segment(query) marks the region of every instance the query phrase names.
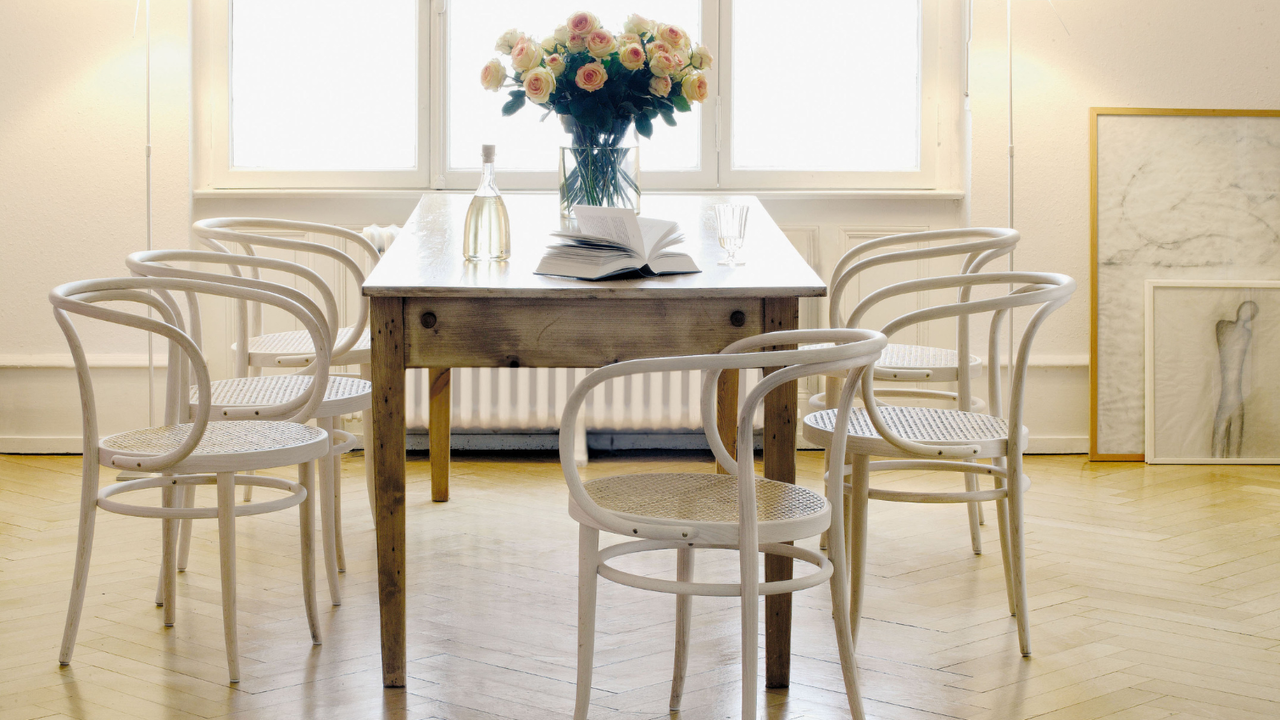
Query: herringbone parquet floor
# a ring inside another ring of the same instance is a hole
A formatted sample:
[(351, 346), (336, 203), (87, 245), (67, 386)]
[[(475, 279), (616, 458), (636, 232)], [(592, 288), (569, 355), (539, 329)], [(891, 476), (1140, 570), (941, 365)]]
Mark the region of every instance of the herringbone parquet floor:
[[(424, 460), (411, 461), (409, 494), (409, 688), (381, 689), (372, 525), (358, 455), (346, 460), (344, 605), (333, 608), (320, 581), (324, 645), (310, 645), (300, 597), (295, 511), (241, 520), (238, 539), (242, 683), (228, 686), (223, 656), (214, 522), (198, 523), (189, 571), (180, 575), (177, 625), (167, 631), (153, 602), (160, 523), (101, 513), (85, 616), (73, 665), (60, 670), (56, 659), (71, 571), (80, 460), (72, 457), (0, 456), (0, 720), (47, 718), (431, 718), (536, 720), (567, 717), (572, 709), (575, 637), (576, 531), (565, 510), (565, 491), (554, 456), (462, 456), (455, 459), (452, 502), (431, 504)], [(1225, 720), (1280, 718), (1280, 472), (1268, 468), (1149, 467), (1133, 464), (1090, 464), (1079, 457), (1036, 457), (1029, 462), (1028, 546), (1034, 657), (1021, 659), (1006, 606), (995, 529), (986, 529), (986, 555), (971, 555), (963, 510), (949, 507), (873, 503), (869, 588), (859, 653), (866, 707), (874, 718)], [(601, 582), (594, 719), (666, 717), (674, 612), (671, 599)], [(771, 718), (847, 718), (825, 590), (797, 594), (792, 687), (764, 693)], [(694, 644), (683, 718), (723, 718), (737, 715), (737, 607), (734, 599), (695, 599)], [(702, 454), (626, 454), (593, 460), (587, 475), (709, 466)], [(736, 562), (728, 554), (699, 561), (699, 577), (733, 577)], [(898, 474), (875, 482), (927, 488), (955, 482), (953, 478)], [(800, 482), (816, 488), (821, 455), (801, 452)], [(633, 560), (633, 567), (669, 573), (662, 557)]]

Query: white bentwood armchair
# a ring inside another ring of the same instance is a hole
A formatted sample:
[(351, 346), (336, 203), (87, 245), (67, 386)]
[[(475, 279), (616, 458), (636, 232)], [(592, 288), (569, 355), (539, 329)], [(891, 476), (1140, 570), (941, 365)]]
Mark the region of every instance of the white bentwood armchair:
[[(848, 613), (842, 477), (830, 476), (825, 484), (825, 495), (797, 486), (755, 476), (752, 418), (768, 391), (805, 376), (843, 373), (852, 387), (879, 355), (887, 341), (879, 332), (853, 329), (777, 331), (736, 341), (719, 354), (626, 361), (595, 370), (578, 385), (567, 402), (560, 429), (560, 459), (570, 492), (569, 513), (579, 524), (579, 608), (576, 719), (587, 718), (593, 669), (597, 576), (632, 587), (677, 595), (676, 652), (670, 706), (673, 711), (680, 707), (688, 655), (692, 595), (741, 597), (742, 629), (742, 718), (756, 718), (758, 609), (760, 595), (794, 592), (829, 581), (845, 689), (852, 716), (863, 718)], [(704, 432), (718, 461), (731, 475), (684, 473), (622, 475), (583, 482), (574, 461), (577, 417), (593, 387), (629, 373), (706, 370), (702, 396)], [(747, 394), (737, 412), (737, 463), (721, 442), (715, 419), (717, 378), (723, 370), (776, 368)], [(739, 583), (696, 582), (693, 577), (694, 551), (709, 548), (738, 550), (741, 578)], [(675, 581), (627, 573), (607, 562), (619, 556), (657, 550), (676, 550), (678, 575)], [(760, 582), (757, 565), (760, 551), (801, 560), (817, 568), (811, 574), (789, 580)], [(816, 536), (830, 532), (830, 560), (822, 554), (786, 543)], [(601, 530), (630, 539), (601, 550), (599, 543)], [(846, 427), (853, 400), (850, 394), (836, 411), (842, 429)], [(826, 343), (830, 345), (793, 350), (759, 350), (799, 343)], [(835, 462), (842, 465), (844, 444), (838, 441), (831, 454)]]
[[(321, 532), (329, 594), (333, 605), (341, 605), (341, 593), (338, 575), (345, 570), (342, 553), (338, 496), (341, 455), (355, 445), (356, 437), (336, 427), (338, 418), (345, 414), (366, 411), (373, 405), (371, 381), (330, 373), (326, 390), (312, 417), (331, 439), (330, 456), (319, 464), (317, 490), (321, 514)], [(337, 336), (337, 302), (330, 288), (316, 272), (300, 264), (274, 258), (206, 251), (175, 250), (133, 252), (126, 260), (127, 267), (137, 275), (188, 279), (222, 283), (235, 286), (253, 285), (257, 281), (234, 274), (223, 274), (180, 267), (174, 263), (201, 263), (229, 268), (233, 273), (247, 267), (256, 272), (268, 270), (290, 274), (311, 285), (320, 297), (324, 314), (316, 319), (328, 327), (330, 340)], [(315, 367), (308, 365), (292, 374), (233, 378), (211, 382), (212, 404), (216, 414), (231, 408), (254, 408), (261, 419), (282, 419), (265, 408), (282, 397), (289, 396), (309, 387)], [(180, 535), (179, 570), (186, 569), (190, 542), (191, 523), (183, 521)], [(192, 488), (185, 491), (183, 504), (192, 502)], [(193, 323), (192, 334), (200, 342), (199, 326)], [(292, 289), (300, 298), (306, 295)]]
[[(861, 613), (870, 499), (900, 502), (945, 503), (996, 502), (1009, 609), (1016, 618), (1021, 654), (1031, 653), (1024, 558), (1023, 497), (1030, 481), (1023, 471), (1023, 455), (1028, 435), (1023, 423), (1027, 368), (1033, 339), (1049, 315), (1070, 300), (1076, 284), (1070, 277), (1056, 273), (995, 272), (929, 278), (902, 283), (872, 293), (859, 304), (859, 311), (892, 295), (945, 289), (968, 290), (988, 285), (1015, 286), (1008, 294), (974, 300), (964, 291), (959, 302), (919, 310), (899, 317), (884, 328), (886, 335), (927, 320), (991, 313), (988, 349), (995, 358), (1000, 345), (1000, 330), (1005, 314), (1015, 308), (1037, 308), (1023, 328), (1012, 370), (1009, 419), (1002, 418), (1000, 363), (988, 364), (988, 400), (994, 414), (932, 408), (882, 405), (870, 374), (865, 374), (858, 386), (848, 385), (842, 390), (842, 407), (859, 390), (864, 406), (852, 411), (846, 427), (833, 409), (808, 414), (803, 423), (804, 437), (829, 449), (828, 475), (842, 477), (851, 470), (851, 578), (853, 583), (851, 621), (855, 638)], [(958, 492), (920, 492), (870, 487), (870, 476), (873, 471), (906, 469), (957, 472), (973, 477), (993, 476), (993, 489), (969, 486)], [(848, 468), (836, 462), (842, 453), (852, 457)], [(893, 458), (873, 462), (871, 456)], [(991, 459), (993, 464), (980, 463), (980, 459)], [(845, 453), (835, 452), (843, 444)]]
[[(315, 461), (327, 455), (329, 439), (325, 431), (301, 423), (313, 414), (323, 397), (316, 389), (328, 381), (330, 335), (314, 303), (289, 288), (257, 280), (240, 287), (194, 280), (137, 277), (88, 280), (63, 284), (49, 293), (54, 315), (69, 344), (79, 381), (84, 422), (82, 488), (75, 570), (59, 662), (70, 664), (83, 608), (98, 509), (131, 516), (163, 519), (161, 594), (166, 627), (174, 623), (176, 602), (176, 525), (179, 520), (218, 519), (225, 648), (231, 683), (239, 682), (236, 581), (236, 518), (299, 506), (300, 512), (302, 588), (313, 643), (321, 642), (314, 588), (312, 481)], [(194, 324), (198, 324), (198, 295), (257, 301), (289, 312), (302, 324), (319, 349), (314, 366), (316, 383), (265, 407), (225, 409), (213, 420), (210, 374), (197, 341), (189, 335), (174, 293), (185, 294)], [(90, 368), (72, 314), (154, 334), (168, 340), (168, 392), (164, 425), (100, 437)], [(214, 507), (180, 507), (176, 495), (194, 485), (217, 485), (217, 501)], [(240, 505), (235, 502), (236, 486), (253, 485), (286, 491), (286, 497)], [(100, 467), (159, 474), (100, 487)], [(161, 507), (127, 503), (116, 498), (125, 493), (161, 488)], [(249, 471), (297, 464), (298, 482), (245, 473)], [(132, 303), (152, 309), (159, 320), (99, 303)], [(185, 392), (172, 391), (193, 384), (198, 398), (192, 414)], [(259, 420), (262, 410), (287, 419), (274, 421)]]

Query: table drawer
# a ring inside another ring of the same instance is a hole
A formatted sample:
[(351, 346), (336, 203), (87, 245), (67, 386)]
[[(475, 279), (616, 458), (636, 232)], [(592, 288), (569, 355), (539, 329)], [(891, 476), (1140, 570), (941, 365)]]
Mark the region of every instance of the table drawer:
[(735, 340), (764, 332), (763, 300), (757, 299), (712, 298), (689, 301), (655, 300), (519, 300), (500, 298), (406, 298), (404, 308), (406, 366), (416, 367), (595, 367), (635, 358), (716, 353)]

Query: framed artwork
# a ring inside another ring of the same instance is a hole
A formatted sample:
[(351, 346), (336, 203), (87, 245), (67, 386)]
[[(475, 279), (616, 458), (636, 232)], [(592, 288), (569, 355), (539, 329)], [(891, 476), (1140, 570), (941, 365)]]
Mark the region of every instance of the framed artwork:
[(1148, 463), (1187, 464), (1280, 464), (1280, 319), (1280, 282), (1147, 280), (1145, 284), (1145, 454)]
[(1094, 460), (1142, 461), (1145, 455), (1144, 283), (1150, 279), (1217, 281), (1280, 280), (1280, 111), (1096, 108), (1091, 110), (1091, 246), (1093, 269), (1091, 288), (1091, 420), (1090, 457)]

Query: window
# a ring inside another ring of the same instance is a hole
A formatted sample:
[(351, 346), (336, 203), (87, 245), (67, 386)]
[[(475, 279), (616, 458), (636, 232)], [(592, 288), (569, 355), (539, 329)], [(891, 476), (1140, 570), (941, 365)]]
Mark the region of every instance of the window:
[[(211, 136), (205, 175), (211, 187), (360, 187), (468, 189), (477, 182), (480, 144), (498, 145), (499, 185), (511, 189), (553, 189), (559, 149), (567, 140), (558, 118), (531, 104), (507, 118), (500, 114), (508, 93), (486, 91), (479, 82), (480, 68), (496, 55), (495, 40), (510, 27), (542, 39), (584, 4), (579, 0), (368, 0), (213, 0), (197, 19), (197, 103), (208, 102), (210, 113), (196, 112)], [(644, 184), (651, 188), (933, 188), (937, 133), (934, 91), (938, 37), (936, 0), (804, 0), (795, 12), (779, 12), (777, 0), (595, 0), (588, 4), (605, 27), (618, 33), (630, 12), (681, 26), (717, 58), (710, 75), (713, 98), (677, 116), (676, 128), (657, 122), (652, 140), (641, 138), (640, 165)]]

